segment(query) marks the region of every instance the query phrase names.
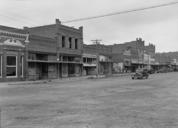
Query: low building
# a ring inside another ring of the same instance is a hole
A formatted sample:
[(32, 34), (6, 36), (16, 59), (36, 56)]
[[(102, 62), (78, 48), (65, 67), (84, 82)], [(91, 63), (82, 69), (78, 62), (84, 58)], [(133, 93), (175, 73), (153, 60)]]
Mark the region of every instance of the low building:
[(84, 53), (83, 56), (83, 75), (97, 75), (97, 70), (98, 62), (97, 58), (98, 60), (97, 54), (94, 54), (90, 53), (92, 54), (86, 53)]
[(112, 74), (112, 61), (111, 48), (107, 46), (99, 44), (94, 44), (90, 45), (84, 45), (83, 50), (85, 55), (86, 54), (95, 55), (95, 56), (94, 63), (96, 58), (96, 60), (97, 64), (95, 68), (96, 70), (96, 74), (104, 75), (108, 75)]

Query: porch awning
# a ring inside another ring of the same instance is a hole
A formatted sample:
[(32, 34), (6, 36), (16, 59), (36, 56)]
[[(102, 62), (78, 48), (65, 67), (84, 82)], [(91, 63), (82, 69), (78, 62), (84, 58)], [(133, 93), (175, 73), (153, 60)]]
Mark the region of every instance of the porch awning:
[(59, 61), (45, 60), (28, 60), (28, 62), (41, 63), (61, 63), (74, 64), (84, 64), (82, 62), (78, 62), (70, 61)]
[(61, 63), (61, 61), (53, 61), (47, 60), (49, 61), (45, 60), (28, 60), (28, 62), (41, 63)]

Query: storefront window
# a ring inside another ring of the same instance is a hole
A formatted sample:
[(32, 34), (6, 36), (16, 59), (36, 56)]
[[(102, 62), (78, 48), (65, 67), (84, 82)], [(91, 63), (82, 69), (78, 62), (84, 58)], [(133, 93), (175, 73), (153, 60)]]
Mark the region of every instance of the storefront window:
[(6, 66), (7, 64), (6, 69), (6, 76), (9, 77), (16, 77), (17, 75), (17, 57), (15, 56), (7, 56), (7, 59)]

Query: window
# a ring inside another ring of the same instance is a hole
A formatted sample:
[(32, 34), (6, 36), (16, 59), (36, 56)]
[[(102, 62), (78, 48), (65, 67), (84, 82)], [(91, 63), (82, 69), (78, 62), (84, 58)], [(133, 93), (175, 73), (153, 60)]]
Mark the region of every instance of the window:
[(65, 46), (65, 36), (62, 36), (62, 48), (66, 47)]
[(78, 49), (78, 39), (75, 39), (75, 49)]
[(7, 56), (6, 65), (7, 65), (6, 68), (6, 76), (9, 77), (17, 77), (17, 56)]
[(73, 38), (69, 37), (69, 48), (72, 48), (72, 39)]
[(36, 54), (32, 53), (29, 53), (28, 55), (28, 59), (31, 60), (36, 60)]
[(23, 56), (21, 56), (20, 59), (19, 70), (20, 68), (20, 76), (23, 77), (24, 76), (23, 71)]
[(83, 62), (86, 63), (86, 58), (83, 58)]
[(0, 77), (2, 77), (2, 55), (0, 55)]

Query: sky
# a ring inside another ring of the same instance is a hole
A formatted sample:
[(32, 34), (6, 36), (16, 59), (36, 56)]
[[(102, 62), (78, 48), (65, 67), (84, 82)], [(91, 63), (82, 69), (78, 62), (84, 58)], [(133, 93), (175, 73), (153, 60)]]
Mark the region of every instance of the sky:
[[(102, 39), (101, 44), (107, 44), (105, 45), (121, 43), (132, 41), (139, 37), (145, 40), (145, 44), (147, 45), (151, 43), (156, 45), (156, 51), (161, 52), (178, 51), (178, 4), (170, 6), (147, 10), (117, 15), (95, 19), (85, 21), (66, 23), (63, 24), (65, 25), (77, 27), (84, 26), (84, 43), (88, 44), (92, 43), (91, 40)], [(172, 2), (178, 2), (178, 0), (0, 0), (0, 25), (22, 28), (25, 26), (32, 27), (42, 25), (50, 24), (54, 24), (56, 18), (60, 19), (62, 23), (69, 20), (75, 19), (106, 14), (116, 12), (145, 7), (167, 3)]]

